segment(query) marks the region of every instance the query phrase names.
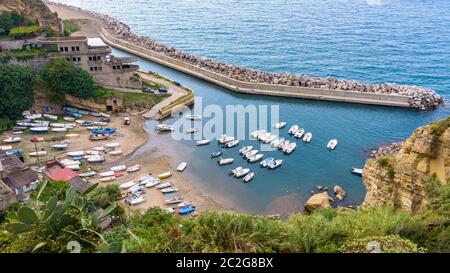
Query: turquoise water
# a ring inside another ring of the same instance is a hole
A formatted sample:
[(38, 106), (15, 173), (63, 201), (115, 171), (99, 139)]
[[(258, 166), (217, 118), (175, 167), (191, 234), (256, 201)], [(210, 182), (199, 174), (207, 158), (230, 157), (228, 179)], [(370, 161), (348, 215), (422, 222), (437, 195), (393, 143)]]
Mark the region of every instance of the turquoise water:
[[(368, 5), (366, 1), (283, 1), (279, 0), (263, 1), (186, 1), (128, 1), (125, 9), (120, 1), (92, 0), (74, 1), (59, 1), (111, 15), (125, 22), (138, 34), (147, 35), (159, 41), (196, 54), (254, 68), (278, 72), (292, 72), (320, 76), (332, 76), (370, 82), (391, 82), (420, 85), (434, 89), (446, 99), (450, 99), (450, 1), (382, 1), (383, 5)], [(201, 96), (204, 104), (280, 105), (280, 119), (292, 124), (297, 123), (314, 134), (312, 144), (306, 145), (301, 142), (293, 154), (284, 158), (285, 162), (281, 168), (273, 172), (257, 169), (257, 177), (249, 184), (243, 184), (225, 174), (230, 167), (218, 167), (215, 161), (209, 159), (209, 153), (216, 149), (215, 144), (199, 148), (195, 148), (192, 141), (175, 142), (167, 135), (154, 137), (153, 145), (166, 146), (175, 156), (174, 164), (182, 160), (190, 162), (186, 173), (198, 187), (214, 195), (220, 201), (232, 201), (234, 207), (253, 212), (263, 212), (277, 204), (302, 203), (316, 184), (331, 187), (338, 183), (349, 193), (343, 204), (358, 204), (364, 199), (365, 190), (360, 177), (350, 175), (349, 168), (363, 166), (370, 148), (408, 137), (416, 127), (450, 115), (450, 107), (446, 105), (436, 110), (424, 113), (405, 109), (236, 94), (189, 76), (144, 60), (139, 60), (140, 69), (157, 71), (194, 89), (196, 96)], [(330, 138), (336, 138), (340, 141), (335, 152), (327, 152), (325, 146)], [(153, 123), (149, 121), (145, 126), (152, 132)], [(281, 152), (265, 153), (279, 157)], [(287, 128), (280, 135), (287, 137)], [(115, 49), (114, 54), (126, 54)], [(236, 157), (237, 149), (229, 154)]]

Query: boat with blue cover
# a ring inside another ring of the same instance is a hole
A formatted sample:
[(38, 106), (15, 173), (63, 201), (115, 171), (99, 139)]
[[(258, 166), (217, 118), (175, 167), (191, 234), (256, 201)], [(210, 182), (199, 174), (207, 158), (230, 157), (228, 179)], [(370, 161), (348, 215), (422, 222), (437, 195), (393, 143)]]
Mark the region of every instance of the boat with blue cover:
[(117, 128), (110, 127), (104, 128), (100, 128), (98, 127), (93, 129), (90, 131), (94, 134), (112, 134), (116, 132), (117, 130)]

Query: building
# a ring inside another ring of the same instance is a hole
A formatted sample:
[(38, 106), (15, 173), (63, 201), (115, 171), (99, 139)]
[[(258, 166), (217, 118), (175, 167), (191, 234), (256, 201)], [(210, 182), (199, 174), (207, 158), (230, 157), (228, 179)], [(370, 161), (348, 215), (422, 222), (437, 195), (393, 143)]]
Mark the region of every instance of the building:
[(0, 178), (0, 211), (8, 209), (9, 206), (16, 201), (16, 198), (14, 193)]
[(42, 174), (51, 181), (64, 181), (70, 184), (71, 187), (75, 189), (79, 193), (84, 193), (92, 184), (83, 180), (83, 179), (79, 177), (77, 173), (70, 169), (65, 167), (60, 163), (57, 160), (46, 165), (46, 167), (43, 171)]

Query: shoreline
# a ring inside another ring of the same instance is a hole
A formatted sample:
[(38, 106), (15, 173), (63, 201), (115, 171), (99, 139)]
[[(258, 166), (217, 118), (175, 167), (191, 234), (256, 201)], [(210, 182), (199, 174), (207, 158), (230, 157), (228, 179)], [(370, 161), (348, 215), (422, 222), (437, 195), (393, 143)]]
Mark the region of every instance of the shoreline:
[(128, 26), (112, 17), (63, 4), (44, 1), (52, 11), (57, 11), (71, 14), (72, 18), (65, 19), (85, 19), (92, 20), (97, 28), (101, 30), (97, 33), (107, 43), (112, 46), (191, 75), (236, 92), (264, 95), (289, 97), (375, 105), (380, 105), (402, 107), (424, 110), (429, 110), (437, 107), (443, 103), (443, 98), (432, 90), (421, 87), (391, 84), (364, 84), (354, 81), (341, 80), (328, 77), (326, 79), (310, 77), (303, 75), (293, 75), (272, 73), (240, 67), (200, 57), (160, 44), (149, 38), (138, 36), (132, 32)]

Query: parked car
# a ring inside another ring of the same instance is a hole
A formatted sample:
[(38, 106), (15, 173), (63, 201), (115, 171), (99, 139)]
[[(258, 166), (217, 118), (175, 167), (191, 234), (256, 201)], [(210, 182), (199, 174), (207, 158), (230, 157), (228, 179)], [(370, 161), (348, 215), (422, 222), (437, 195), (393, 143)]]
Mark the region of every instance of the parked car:
[(162, 86), (159, 90), (160, 93), (164, 93), (168, 92), (168, 89), (163, 87)]
[(144, 89), (143, 87), (143, 92), (148, 93), (155, 93), (155, 91), (153, 89), (146, 87)]

